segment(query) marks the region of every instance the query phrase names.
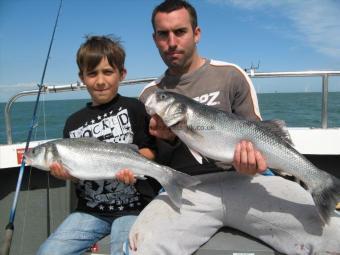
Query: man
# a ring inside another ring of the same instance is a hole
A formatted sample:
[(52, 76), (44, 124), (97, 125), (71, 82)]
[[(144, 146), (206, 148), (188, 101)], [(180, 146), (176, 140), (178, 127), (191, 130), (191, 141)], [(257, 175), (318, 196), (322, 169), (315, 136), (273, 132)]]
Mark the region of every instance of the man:
[[(158, 116), (152, 116), (149, 127), (150, 133), (158, 138), (159, 160), (180, 171), (196, 175), (202, 180), (202, 184), (183, 190), (183, 206), (178, 210), (172, 207), (166, 193), (162, 193), (147, 206), (138, 217), (130, 232), (130, 247), (134, 254), (182, 254), (191, 254), (207, 241), (221, 227), (228, 226), (238, 229), (262, 240), (280, 252), (291, 254), (312, 254), (316, 252), (333, 253), (340, 252), (340, 218), (331, 217), (329, 225), (324, 226), (319, 216), (309, 193), (296, 183), (274, 176), (254, 175), (263, 172), (267, 166), (264, 158), (248, 141), (242, 141), (235, 149), (233, 166), (236, 171), (225, 171), (206, 159), (200, 164), (188, 149), (164, 124)], [(260, 119), (255, 91), (251, 82), (242, 69), (235, 65), (206, 59), (199, 56), (196, 45), (201, 37), (195, 9), (187, 2), (180, 0), (169, 0), (163, 2), (154, 9), (152, 16), (152, 22), (154, 30), (153, 38), (163, 60), (168, 67), (163, 77), (143, 89), (140, 99), (145, 102), (146, 98), (158, 88), (176, 92), (195, 99), (200, 102), (248, 119), (256, 120)]]

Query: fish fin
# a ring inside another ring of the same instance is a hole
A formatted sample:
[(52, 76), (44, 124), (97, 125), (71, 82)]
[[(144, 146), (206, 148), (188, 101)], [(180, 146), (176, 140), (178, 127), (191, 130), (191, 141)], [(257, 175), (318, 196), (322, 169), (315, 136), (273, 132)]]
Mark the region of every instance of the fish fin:
[(265, 120), (257, 123), (259, 124), (259, 125), (268, 129), (272, 132), (279, 136), (279, 137), (285, 141), (289, 144), (293, 146), (293, 141), (292, 143), (291, 137), (288, 131), (286, 124), (284, 120), (274, 119), (272, 120)]
[(78, 138), (66, 138), (69, 139), (77, 139), (77, 140), (85, 143), (92, 142), (96, 142), (94, 143), (99, 142), (103, 142), (98, 139), (94, 137), (80, 137)]
[(169, 183), (165, 183), (167, 184), (161, 184), (167, 193), (170, 199), (174, 205), (178, 208), (180, 208), (182, 204), (182, 187), (180, 187), (177, 185), (173, 185)]
[(61, 164), (63, 167), (63, 169), (67, 171), (70, 175), (79, 179), (81, 179), (81, 176), (77, 176), (73, 174), (72, 168), (70, 167), (64, 162), (60, 159), (56, 161)]
[(141, 180), (145, 180), (148, 178), (144, 176), (146, 175), (134, 175), (135, 178)]
[(134, 151), (139, 153), (139, 147), (137, 145), (133, 144), (124, 144), (124, 145)]
[(203, 157), (199, 153), (192, 149), (188, 148), (190, 152), (196, 160), (198, 163), (203, 164)]
[(176, 207), (180, 208), (182, 204), (182, 193), (183, 187), (189, 187), (197, 185), (202, 182), (197, 178), (197, 177), (186, 174), (165, 166), (162, 167), (166, 168), (166, 171), (170, 171), (172, 172), (172, 176), (170, 180), (164, 180), (164, 177), (163, 179), (159, 181), (168, 194), (170, 199), (174, 204)]
[(232, 168), (233, 167), (232, 164), (220, 161), (214, 161), (214, 163), (217, 167), (222, 169), (224, 170), (228, 170)]
[[(203, 158), (207, 160), (208, 162), (209, 160), (205, 157), (201, 155), (201, 154), (187, 146), (188, 148), (188, 149), (193, 156), (196, 160), (198, 163), (203, 164)], [(194, 128), (190, 126), (187, 126), (188, 133), (189, 132), (191, 132), (191, 134), (194, 138), (196, 136), (197, 138), (204, 137), (193, 130), (195, 129)], [(180, 123), (175, 127), (178, 128), (179, 128)]]
[(340, 194), (340, 180), (335, 177), (331, 176), (330, 175), (330, 180), (325, 186), (324, 182), (322, 187), (319, 186), (310, 190), (311, 194), (313, 198), (317, 209), (324, 223), (328, 223), (331, 215), (334, 212), (335, 208), (337, 202), (339, 202)]

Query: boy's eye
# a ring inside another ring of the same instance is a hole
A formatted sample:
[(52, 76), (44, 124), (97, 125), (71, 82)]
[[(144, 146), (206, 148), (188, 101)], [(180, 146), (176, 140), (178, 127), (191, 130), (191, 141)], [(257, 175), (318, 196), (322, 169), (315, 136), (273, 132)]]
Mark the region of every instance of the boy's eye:
[(86, 75), (90, 77), (95, 77), (97, 74), (97, 72), (93, 71), (89, 72), (87, 72)]
[(110, 75), (114, 73), (114, 71), (112, 70), (105, 70), (104, 73), (106, 75)]

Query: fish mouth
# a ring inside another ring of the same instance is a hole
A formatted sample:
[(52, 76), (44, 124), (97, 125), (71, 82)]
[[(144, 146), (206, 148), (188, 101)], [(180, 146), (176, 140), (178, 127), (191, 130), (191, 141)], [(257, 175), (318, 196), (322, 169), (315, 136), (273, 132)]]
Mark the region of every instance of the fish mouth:
[(26, 165), (31, 165), (32, 164), (32, 160), (30, 158), (28, 154), (24, 154), (24, 157)]

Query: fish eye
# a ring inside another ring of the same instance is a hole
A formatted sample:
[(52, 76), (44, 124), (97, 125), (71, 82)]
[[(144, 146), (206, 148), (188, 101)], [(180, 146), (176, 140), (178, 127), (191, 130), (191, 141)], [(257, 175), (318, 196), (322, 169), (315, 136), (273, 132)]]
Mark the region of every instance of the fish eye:
[(164, 94), (160, 94), (160, 99), (164, 100), (165, 99), (168, 97)]

